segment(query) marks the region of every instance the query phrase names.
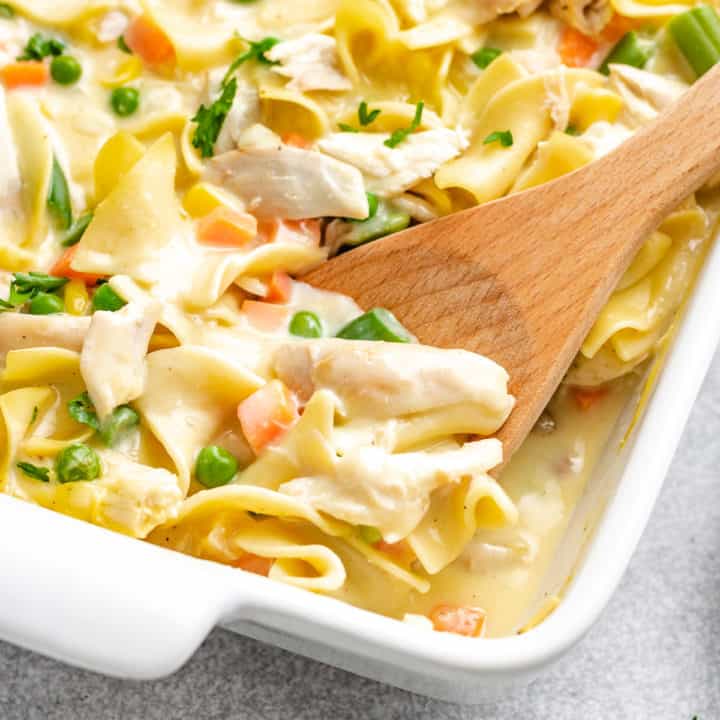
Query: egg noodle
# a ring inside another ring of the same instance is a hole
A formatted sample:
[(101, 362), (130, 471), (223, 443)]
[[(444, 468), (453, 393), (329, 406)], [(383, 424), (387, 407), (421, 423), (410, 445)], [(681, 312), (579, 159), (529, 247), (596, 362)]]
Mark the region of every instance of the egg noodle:
[[(427, 628), (475, 636), (517, 632), (593, 466), (645, 363), (667, 336), (703, 259), (713, 226), (712, 184), (678, 208), (646, 241), (587, 337), (565, 382), (524, 447), (497, 481), (489, 472), (502, 462), (502, 445), (493, 437), (513, 409), (506, 372), (492, 360), (468, 352), (424, 347), (386, 309), (360, 309), (351, 298), (314, 289), (294, 279), (341, 251), (421, 222), (538, 185), (591, 163), (652, 120), (720, 56), (720, 21), (709, 6), (629, 0), (296, 0), (16, 0), (0, 4), (0, 428), (0, 491), (155, 544), (337, 598)], [(705, 57), (692, 42), (700, 31), (718, 57)]]

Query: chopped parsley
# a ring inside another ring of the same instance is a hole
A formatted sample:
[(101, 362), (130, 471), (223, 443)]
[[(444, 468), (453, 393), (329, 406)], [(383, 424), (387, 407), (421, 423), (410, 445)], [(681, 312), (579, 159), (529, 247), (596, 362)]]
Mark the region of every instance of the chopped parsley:
[(498, 141), (502, 147), (508, 147), (512, 146), (514, 141), (512, 133), (509, 129), (505, 131), (496, 131), (490, 134), (483, 140), (483, 144), (490, 144)]
[(125, 40), (124, 35), (120, 35), (117, 39), (117, 47), (124, 53), (132, 55), (133, 53), (132, 49), (128, 46)]
[(84, 392), (67, 403), (68, 414), (78, 423), (87, 425), (96, 431), (100, 431), (100, 423), (94, 406), (87, 392)]
[(494, 60), (502, 54), (502, 50), (491, 47), (485, 47), (478, 50), (474, 53), (471, 56), (472, 61), (478, 68), (483, 69), (487, 68)]
[(407, 128), (402, 128), (395, 130), (387, 140), (385, 140), (384, 145), (391, 148), (395, 148), (401, 143), (418, 128), (422, 120), (422, 116), (424, 108), (424, 102), (421, 101), (417, 103), (414, 117), (410, 124)]
[(12, 6), (6, 3), (0, 3), (0, 18), (7, 19), (11, 19), (15, 17), (15, 12)]
[(374, 122), (381, 113), (381, 110), (376, 108), (368, 112), (368, 105), (366, 101), (362, 101), (358, 108), (358, 118), (361, 126), (366, 126)]
[(572, 136), (578, 136), (581, 134), (579, 130), (574, 126), (572, 125), (568, 125), (565, 130), (565, 134)]
[(247, 41), (249, 45), (249, 49), (236, 58), (231, 64), (223, 79), (222, 84), (223, 87), (227, 86), (236, 70), (243, 64), (248, 61), (254, 61), (268, 65), (278, 64), (265, 58), (265, 53), (280, 42), (278, 38), (268, 36), (257, 42)]
[(248, 41), (249, 49), (236, 58), (231, 64), (222, 80), (220, 96), (209, 106), (201, 105), (197, 113), (192, 119), (197, 125), (192, 138), (192, 145), (199, 150), (203, 158), (208, 158), (214, 156), (214, 147), (226, 118), (232, 106), (237, 90), (237, 81), (233, 76), (238, 67), (250, 60), (269, 65), (276, 64), (265, 57), (265, 53), (281, 41), (271, 36), (256, 42)]
[(192, 140), (192, 145), (200, 151), (203, 158), (213, 157), (214, 147), (226, 118), (230, 110), (237, 91), (237, 80), (233, 77), (228, 84), (224, 86), (220, 97), (208, 107), (202, 104), (197, 113), (191, 120), (197, 124)]
[(50, 478), (49, 476), (50, 470), (45, 467), (37, 466), (27, 462), (17, 462), (16, 467), (22, 471), (28, 477), (44, 482), (49, 482)]
[(65, 49), (65, 44), (60, 39), (45, 36), (41, 33), (35, 33), (31, 37), (26, 45), (22, 54), (16, 58), (19, 61), (39, 61), (50, 56), (58, 56), (62, 55)]
[[(365, 127), (373, 123), (382, 112), (380, 109), (369, 110), (368, 105), (366, 101), (362, 101), (359, 105), (357, 113), (360, 126)], [(344, 123), (339, 123), (338, 126), (341, 131), (357, 133), (360, 130), (351, 125)]]
[(37, 419), (38, 415), (38, 407), (36, 404), (33, 408), (32, 417), (31, 415), (30, 425), (33, 425)]

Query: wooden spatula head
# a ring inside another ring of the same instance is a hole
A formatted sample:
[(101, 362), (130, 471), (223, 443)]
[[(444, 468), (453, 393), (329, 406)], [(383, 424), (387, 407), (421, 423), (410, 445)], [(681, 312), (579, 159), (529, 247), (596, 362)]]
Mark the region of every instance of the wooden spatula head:
[(516, 408), (498, 435), (504, 444), (506, 460), (520, 445), (562, 379), (602, 307), (649, 232), (688, 195), (720, 168), (720, 69), (715, 68), (652, 126), (635, 136), (610, 155), (585, 168), (539, 188), (423, 224), (340, 255), (303, 278), (316, 286), (350, 295), (363, 307), (387, 307), (424, 343), (441, 347), (459, 347), (486, 355), (502, 365), (511, 376), (510, 389), (517, 399)]

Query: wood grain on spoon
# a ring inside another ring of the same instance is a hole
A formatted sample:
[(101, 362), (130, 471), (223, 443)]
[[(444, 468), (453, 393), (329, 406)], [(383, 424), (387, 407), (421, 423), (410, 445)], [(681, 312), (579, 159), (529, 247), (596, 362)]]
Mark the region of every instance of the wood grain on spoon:
[(519, 447), (561, 381), (600, 310), (650, 231), (672, 210), (720, 169), (720, 67), (715, 68), (701, 79), (650, 127), (629, 139), (619, 149), (583, 169), (535, 189), (429, 222), (352, 250), (326, 263), (304, 278), (312, 285), (350, 295), (364, 308), (386, 306), (425, 344), (466, 349), (489, 356), (510, 373), (510, 390), (518, 399), (513, 413), (497, 436), (504, 442), (506, 460)]

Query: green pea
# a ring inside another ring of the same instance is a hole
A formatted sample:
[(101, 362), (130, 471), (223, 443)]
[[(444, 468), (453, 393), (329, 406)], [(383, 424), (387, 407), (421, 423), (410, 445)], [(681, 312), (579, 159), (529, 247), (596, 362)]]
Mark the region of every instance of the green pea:
[(54, 58), (51, 63), (50, 70), (52, 78), (59, 84), (64, 85), (70, 85), (76, 83), (80, 78), (82, 74), (82, 67), (76, 58), (68, 55), (61, 55)]
[(126, 117), (132, 115), (138, 110), (140, 97), (139, 91), (131, 87), (119, 87), (112, 91), (110, 99), (111, 106), (116, 114), (122, 117)]
[(107, 311), (114, 312), (120, 309), (126, 305), (126, 301), (121, 298), (106, 282), (98, 288), (95, 292), (92, 299), (92, 306), (94, 311)]
[(127, 405), (123, 405), (114, 409), (110, 417), (103, 421), (100, 431), (100, 437), (107, 446), (111, 447), (115, 446), (118, 442), (140, 423), (140, 416), (134, 409)]
[(207, 488), (215, 488), (225, 485), (231, 481), (237, 473), (239, 466), (235, 457), (225, 449), (218, 446), (209, 446), (202, 449), (198, 455), (195, 467), (195, 475), (197, 480)]
[(62, 299), (56, 295), (49, 293), (44, 293), (40, 292), (30, 301), (29, 308), (29, 313), (35, 315), (49, 315), (64, 312), (64, 303)]
[(319, 338), (323, 336), (323, 331), (321, 321), (315, 313), (308, 311), (300, 311), (292, 317), (289, 327), (289, 332), (293, 335), (306, 338)]
[(57, 456), (55, 465), (58, 481), (64, 483), (96, 480), (101, 474), (101, 463), (98, 454), (90, 447), (82, 443), (75, 443), (64, 448)]

